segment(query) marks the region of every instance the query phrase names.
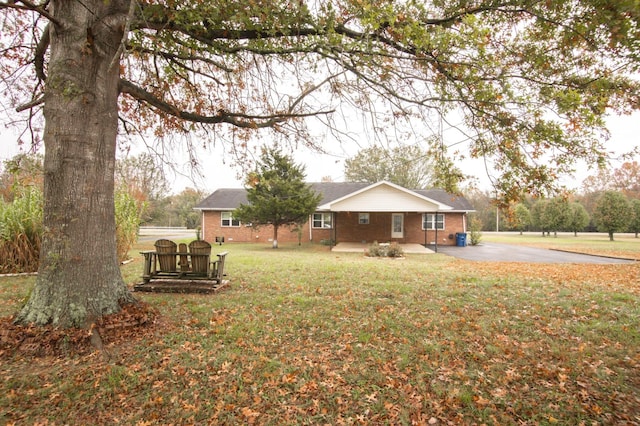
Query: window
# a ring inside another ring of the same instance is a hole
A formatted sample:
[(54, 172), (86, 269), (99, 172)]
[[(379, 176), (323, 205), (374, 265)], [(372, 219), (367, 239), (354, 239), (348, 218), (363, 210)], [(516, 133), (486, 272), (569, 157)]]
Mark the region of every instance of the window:
[(359, 216), (358, 223), (362, 225), (368, 225), (369, 223), (369, 213), (359, 213)]
[(313, 228), (321, 228), (328, 229), (332, 228), (332, 213), (314, 213), (312, 223)]
[(423, 230), (436, 230), (434, 229), (443, 230), (444, 228), (444, 214), (434, 214), (425, 213), (423, 216)]
[(240, 225), (240, 221), (236, 219), (233, 218), (232, 213), (231, 211), (221, 212), (221, 226), (224, 227), (239, 227)]

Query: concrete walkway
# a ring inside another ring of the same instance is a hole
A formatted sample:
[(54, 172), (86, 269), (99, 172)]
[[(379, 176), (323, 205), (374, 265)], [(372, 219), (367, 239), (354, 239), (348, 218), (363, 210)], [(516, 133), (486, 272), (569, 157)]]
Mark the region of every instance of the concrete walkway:
[[(341, 242), (332, 248), (332, 252), (353, 252), (362, 253), (372, 244), (367, 244), (351, 242)], [(435, 252), (419, 244), (399, 244), (404, 253), (411, 254), (430, 254)]]

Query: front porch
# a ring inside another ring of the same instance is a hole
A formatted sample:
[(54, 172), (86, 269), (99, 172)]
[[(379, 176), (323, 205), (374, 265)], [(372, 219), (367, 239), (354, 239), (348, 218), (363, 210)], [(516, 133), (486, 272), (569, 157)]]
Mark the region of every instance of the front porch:
[[(348, 242), (340, 242), (336, 244), (338, 245), (332, 247), (332, 252), (351, 252), (362, 253), (372, 244), (368, 243)], [(436, 253), (432, 250), (424, 247), (423, 245), (415, 243), (407, 243), (405, 244), (399, 244), (405, 254), (429, 254)]]

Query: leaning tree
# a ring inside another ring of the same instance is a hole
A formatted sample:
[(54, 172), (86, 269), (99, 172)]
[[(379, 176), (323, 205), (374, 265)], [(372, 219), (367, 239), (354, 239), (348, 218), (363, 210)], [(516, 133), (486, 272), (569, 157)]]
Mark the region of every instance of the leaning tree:
[[(321, 150), (322, 144), (311, 131), (324, 123), (337, 137), (350, 136), (354, 120), (340, 114), (343, 107), (359, 108), (370, 119), (377, 135), (414, 127), (433, 116), (460, 117), (472, 156), (492, 158), (500, 176), (496, 184), (507, 198), (528, 190), (550, 189), (558, 173), (569, 170), (576, 159), (602, 163), (606, 156), (604, 119), (609, 110), (628, 112), (638, 108), (638, 82), (632, 78), (638, 69), (640, 5), (630, 0), (413, 0), (399, 1), (339, 0), (333, 1), (277, 0), (0, 0), (2, 104), (6, 113), (18, 110), (29, 123), (30, 136), (44, 139), (45, 229), (39, 275), (29, 300), (17, 317), (18, 322), (82, 327), (134, 300), (122, 279), (116, 258), (113, 190), (116, 143), (135, 133), (166, 139), (223, 143), (240, 158), (252, 154), (253, 133), (266, 128)], [(46, 123), (39, 133), (39, 116)]]

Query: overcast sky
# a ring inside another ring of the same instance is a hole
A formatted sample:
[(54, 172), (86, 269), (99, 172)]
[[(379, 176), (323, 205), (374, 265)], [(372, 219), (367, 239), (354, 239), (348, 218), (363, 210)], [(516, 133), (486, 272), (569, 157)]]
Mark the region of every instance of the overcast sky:
[[(223, 187), (243, 187), (242, 179), (236, 178), (240, 170), (231, 166), (232, 159), (223, 153), (221, 146), (201, 155), (201, 163), (205, 165), (202, 178), (194, 182), (188, 177), (189, 173), (186, 154), (178, 162), (178, 168), (182, 168), (185, 176), (170, 173), (169, 178), (173, 192), (177, 193), (187, 187), (197, 187), (208, 192)], [(359, 149), (369, 146), (367, 141), (338, 143), (333, 139), (327, 139), (323, 145), (330, 154), (318, 154), (301, 146), (292, 153), (296, 162), (305, 166), (307, 175), (307, 181), (312, 182), (319, 181), (327, 175), (337, 182), (344, 180), (344, 160), (356, 154)], [(607, 146), (618, 155), (639, 146), (640, 124), (640, 112), (630, 116), (613, 116), (608, 119), (611, 136)], [(475, 176), (481, 189), (491, 190), (490, 183), (483, 160), (466, 160), (458, 163), (464, 173)], [(9, 129), (1, 128), (0, 135), (0, 160), (9, 159), (20, 151), (15, 134)], [(582, 166), (575, 176), (567, 178), (565, 184), (572, 188), (579, 188), (584, 179), (593, 172)], [(453, 130), (443, 129), (443, 138), (450, 143), (455, 143), (457, 137)], [(611, 163), (613, 168), (619, 167), (621, 161)]]
[[(312, 182), (320, 181), (324, 176), (330, 176), (333, 181), (339, 182), (344, 180), (344, 160), (356, 154), (360, 148), (368, 146), (365, 140), (362, 144), (350, 143), (341, 144), (335, 141), (328, 140), (325, 145), (331, 154), (319, 154), (302, 147), (292, 153), (296, 162), (305, 166), (307, 175), (307, 181)], [(638, 146), (640, 141), (640, 112), (630, 116), (611, 116), (608, 121), (611, 133), (611, 137), (607, 145), (610, 151), (614, 151), (617, 155), (628, 152)], [(200, 188), (209, 191), (224, 187), (243, 187), (242, 181), (236, 178), (238, 170), (229, 164), (231, 158), (226, 158), (226, 165), (221, 159), (221, 154), (219, 150), (205, 157), (204, 162), (207, 166), (204, 172), (204, 180), (198, 184)], [(458, 163), (463, 172), (477, 178), (480, 189), (491, 190), (491, 182), (487, 174), (484, 159), (466, 160)], [(578, 189), (586, 177), (594, 173), (583, 164), (574, 176), (567, 177), (564, 184), (571, 188)], [(178, 178), (177, 181), (186, 186), (194, 186), (187, 178)], [(447, 135), (446, 128), (443, 133), (443, 138), (456, 142), (456, 136)], [(623, 161), (612, 161), (611, 167), (616, 168), (621, 165)]]

